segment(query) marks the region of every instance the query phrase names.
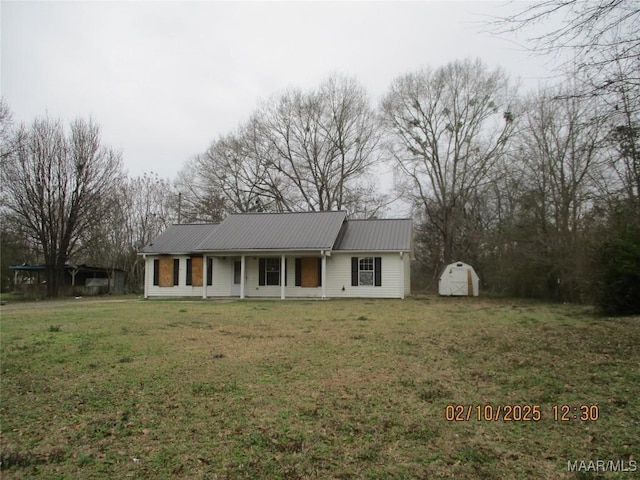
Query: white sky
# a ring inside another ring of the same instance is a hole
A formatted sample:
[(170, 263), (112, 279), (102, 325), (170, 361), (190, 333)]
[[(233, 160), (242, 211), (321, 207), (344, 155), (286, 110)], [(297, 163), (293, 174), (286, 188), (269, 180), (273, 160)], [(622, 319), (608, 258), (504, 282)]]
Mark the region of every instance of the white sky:
[(0, 2), (1, 27), (1, 60), (0, 91), (13, 113), (15, 122), (28, 122), (45, 114), (65, 121), (90, 116), (102, 127), (102, 143), (122, 151), (125, 165), (131, 176), (151, 170), (171, 179), (190, 157), (205, 150), (214, 139), (233, 130), (247, 119), (260, 102), (289, 87), (314, 88), (332, 72), (355, 77), (366, 87), (375, 106), (395, 77), (425, 66), (436, 67), (457, 59), (481, 57), (491, 68), (499, 65), (531, 87), (548, 75), (544, 59), (527, 53), (512, 41), (525, 39), (494, 37), (481, 32), (485, 16), (502, 15), (527, 4), (507, 5), (503, 2), (50, 2)]

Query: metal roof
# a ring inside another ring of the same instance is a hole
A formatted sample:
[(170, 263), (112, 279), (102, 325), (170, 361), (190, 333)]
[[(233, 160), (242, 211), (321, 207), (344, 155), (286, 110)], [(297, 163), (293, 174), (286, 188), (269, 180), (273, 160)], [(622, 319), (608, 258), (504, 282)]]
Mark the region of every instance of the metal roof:
[(140, 253), (161, 254), (190, 253), (195, 252), (202, 241), (220, 226), (215, 224), (177, 224), (171, 226), (154, 239), (147, 245), (140, 250)]
[(411, 251), (412, 227), (412, 219), (369, 219), (367, 220), (351, 220), (345, 223), (335, 249), (337, 250), (360, 251)]
[(242, 251), (265, 250), (329, 250), (333, 248), (347, 213), (343, 211), (328, 211), (324, 212), (277, 213), (246, 213), (229, 215), (197, 248), (201, 251)]
[[(119, 271), (124, 272), (124, 270), (116, 268), (107, 267), (91, 266), (85, 264), (73, 265), (68, 262), (62, 267), (66, 270), (76, 270), (84, 272), (94, 272), (99, 273), (109, 271)], [(47, 266), (45, 265), (37, 265), (22, 264), (18, 265), (10, 265), (9, 268), (10, 270), (19, 271), (42, 271), (46, 270)]]
[(388, 219), (346, 220), (346, 212), (340, 211), (327, 212), (275, 213), (253, 213), (231, 214), (221, 224), (180, 224), (171, 226), (139, 252), (150, 254), (176, 254), (180, 253), (276, 250), (328, 250), (359, 251), (410, 251), (412, 247), (412, 219)]

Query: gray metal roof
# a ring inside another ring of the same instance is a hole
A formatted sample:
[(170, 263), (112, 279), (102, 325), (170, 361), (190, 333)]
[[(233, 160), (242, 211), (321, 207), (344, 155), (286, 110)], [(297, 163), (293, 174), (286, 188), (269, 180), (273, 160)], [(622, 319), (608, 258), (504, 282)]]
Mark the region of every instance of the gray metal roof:
[(369, 219), (367, 220), (351, 220), (346, 222), (336, 246), (334, 250), (363, 251), (410, 251), (411, 247), (412, 231), (412, 219)]
[(140, 253), (162, 254), (189, 253), (195, 252), (202, 241), (220, 226), (215, 224), (177, 224), (169, 227), (151, 242), (140, 250)]
[(346, 213), (342, 211), (334, 212), (274, 213), (246, 213), (229, 215), (221, 224), (180, 224), (171, 226), (139, 252), (150, 254), (169, 254), (226, 251), (287, 250), (326, 250), (361, 251), (410, 251), (412, 246), (412, 219), (390, 219), (346, 220)]
[(240, 251), (263, 250), (328, 250), (333, 248), (347, 213), (343, 211), (330, 211), (328, 212), (271, 213), (247, 213), (230, 215), (198, 246), (198, 250), (205, 251)]

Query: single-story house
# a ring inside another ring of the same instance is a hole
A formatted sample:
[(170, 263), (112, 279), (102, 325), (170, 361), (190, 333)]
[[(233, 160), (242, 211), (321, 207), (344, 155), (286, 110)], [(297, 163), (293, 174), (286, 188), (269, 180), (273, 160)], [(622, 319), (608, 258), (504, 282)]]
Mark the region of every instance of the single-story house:
[(208, 297), (279, 297), (283, 299), (291, 297), (378, 297), (401, 298), (410, 293), (410, 259), (413, 255), (412, 224), (411, 219), (386, 219), (348, 220), (345, 211), (291, 213), (251, 213), (231, 214), (219, 224), (179, 224), (171, 226), (139, 251), (145, 260), (145, 297), (189, 296)]

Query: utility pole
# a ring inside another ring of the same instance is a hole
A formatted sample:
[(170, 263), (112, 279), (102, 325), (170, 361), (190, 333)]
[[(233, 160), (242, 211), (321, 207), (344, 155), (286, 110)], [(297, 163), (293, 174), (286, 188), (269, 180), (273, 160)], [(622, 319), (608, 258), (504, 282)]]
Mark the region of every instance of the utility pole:
[(180, 224), (181, 222), (181, 207), (182, 195), (180, 191), (178, 194), (178, 216), (177, 223)]

